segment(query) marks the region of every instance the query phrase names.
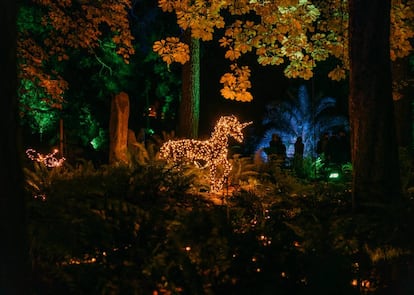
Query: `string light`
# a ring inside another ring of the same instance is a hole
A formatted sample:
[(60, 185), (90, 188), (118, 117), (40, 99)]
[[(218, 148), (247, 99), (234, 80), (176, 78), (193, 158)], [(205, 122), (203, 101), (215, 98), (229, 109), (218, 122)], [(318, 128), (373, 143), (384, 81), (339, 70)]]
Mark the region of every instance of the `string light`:
[[(65, 261), (61, 262), (61, 265), (74, 265), (87, 264), (100, 263), (108, 256), (108, 252), (106, 251), (102, 251), (97, 249), (94, 254), (86, 253), (84, 254), (82, 258), (74, 257), (67, 257)], [(128, 244), (120, 248), (116, 247), (108, 250), (111, 254), (112, 253), (123, 250), (128, 250), (133, 245), (129, 244)]]
[(232, 116), (224, 116), (219, 119), (215, 126), (210, 138), (206, 140), (185, 139), (179, 140), (170, 140), (164, 143), (160, 150), (160, 157), (174, 164), (179, 164), (198, 163), (202, 162), (209, 167), (210, 183), (210, 191), (214, 193), (219, 192), (222, 188), (232, 168), (231, 164), (228, 160), (228, 138), (232, 137), (239, 142), (243, 141), (243, 135), (242, 130), (253, 122), (241, 123), (233, 114)]
[(65, 158), (63, 157), (59, 159), (54, 156), (58, 153), (58, 149), (54, 149), (53, 152), (45, 155), (43, 155), (39, 153), (35, 150), (30, 148), (26, 150), (26, 154), (31, 161), (36, 161), (42, 163), (47, 167), (51, 167), (50, 168), (62, 166), (62, 165), (65, 160)]
[(44, 194), (39, 194), (41, 195), (36, 195), (32, 196), (35, 197), (33, 198), (44, 202), (45, 200), (46, 202), (46, 195)]

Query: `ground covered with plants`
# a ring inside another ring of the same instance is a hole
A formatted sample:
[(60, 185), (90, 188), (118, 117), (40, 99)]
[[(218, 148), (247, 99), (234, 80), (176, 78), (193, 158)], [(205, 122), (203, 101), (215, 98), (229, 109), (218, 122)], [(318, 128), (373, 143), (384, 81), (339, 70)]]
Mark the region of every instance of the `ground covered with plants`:
[(233, 170), (227, 186), (220, 194), (210, 195), (203, 170), (188, 167), (175, 169), (147, 154), (129, 166), (94, 166), (90, 161), (79, 161), (73, 164), (66, 163), (60, 167), (49, 168), (39, 162), (28, 162), (25, 169), (28, 196), (28, 213), (34, 294), (284, 294), (414, 294), (413, 275), (414, 262), (413, 217), (414, 200), (408, 191), (403, 199), (387, 205), (376, 203), (366, 204), (365, 209), (355, 212), (352, 208), (349, 178), (333, 180), (327, 178), (297, 177), (294, 171), (274, 163), (257, 163), (254, 158), (232, 155)]

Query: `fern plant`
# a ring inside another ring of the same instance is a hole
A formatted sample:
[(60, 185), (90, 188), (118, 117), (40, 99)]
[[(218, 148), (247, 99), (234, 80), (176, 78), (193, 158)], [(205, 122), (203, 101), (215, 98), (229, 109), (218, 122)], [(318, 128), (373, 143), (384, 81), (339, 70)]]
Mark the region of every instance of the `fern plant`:
[(231, 185), (236, 186), (244, 187), (245, 186), (252, 187), (256, 186), (259, 182), (260, 174), (260, 167), (249, 157), (244, 157), (239, 154), (234, 154), (230, 160), (232, 165), (232, 169), (229, 176), (229, 181)]

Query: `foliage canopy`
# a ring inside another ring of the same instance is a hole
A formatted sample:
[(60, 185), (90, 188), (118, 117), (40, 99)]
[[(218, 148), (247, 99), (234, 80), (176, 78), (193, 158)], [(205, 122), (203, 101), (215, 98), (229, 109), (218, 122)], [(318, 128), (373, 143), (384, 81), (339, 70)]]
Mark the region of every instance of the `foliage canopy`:
[(125, 0), (95, 1), (78, 1), (66, 0), (62, 1), (40, 0), (31, 0), (32, 6), (23, 6), (19, 13), (18, 24), (19, 31), (18, 44), (18, 55), (21, 80), (29, 80), (38, 85), (44, 94), (43, 99), (53, 106), (60, 108), (63, 101), (63, 92), (68, 89), (68, 84), (56, 69), (58, 62), (69, 60), (71, 50), (85, 50), (89, 54), (96, 57), (99, 63), (99, 58), (95, 50), (101, 46), (102, 38), (109, 37), (111, 41), (113, 50), (128, 63), (130, 56), (134, 54), (133, 37), (129, 28), (128, 14), (126, 9), (130, 7), (130, 1)]
[[(220, 45), (226, 49), (225, 57), (233, 62), (230, 69), (230, 73), (225, 73), (219, 81), (224, 85), (221, 93), (224, 98), (242, 101), (249, 101), (253, 98), (248, 90), (251, 86), (248, 80), (250, 74), (248, 66), (240, 66), (236, 63), (242, 55), (252, 52), (257, 55), (257, 62), (262, 65), (276, 65), (286, 64), (284, 72), (287, 77), (308, 79), (312, 78), (314, 70), (318, 63), (333, 58), (335, 65), (328, 75), (332, 80), (338, 81), (346, 78), (346, 73), (349, 68), (348, 51), (348, 20), (347, 1), (337, 0), (320, 1), (292, 0), (267, 1), (263, 0), (242, 0), (238, 1), (222, 0), (204, 0), (188, 1), (158, 0), (159, 7), (165, 12), (175, 12), (178, 24), (182, 30), (191, 30), (192, 37), (206, 41), (212, 40), (217, 29), (221, 29), (222, 36), (218, 41)], [(394, 0), (392, 4), (391, 18), (390, 57), (393, 60), (407, 56), (412, 51), (412, 47), (409, 41), (414, 35), (413, 16), (413, 0), (403, 1)], [(166, 63), (177, 62), (184, 63), (189, 60), (189, 53), (188, 46), (175, 37), (169, 37), (154, 43), (153, 50), (159, 54)], [(224, 17), (225, 13), (229, 13), (230, 17)]]

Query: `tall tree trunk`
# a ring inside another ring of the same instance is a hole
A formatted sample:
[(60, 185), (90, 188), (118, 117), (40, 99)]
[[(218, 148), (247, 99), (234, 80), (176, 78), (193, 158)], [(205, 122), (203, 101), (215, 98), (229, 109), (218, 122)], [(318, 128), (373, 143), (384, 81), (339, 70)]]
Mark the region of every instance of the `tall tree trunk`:
[[(396, 133), (397, 143), (399, 147), (411, 148), (412, 138), (412, 111), (411, 104), (413, 100), (411, 93), (413, 93), (413, 87), (410, 82), (407, 87), (403, 85), (403, 88), (398, 90), (401, 97), (394, 101), (394, 109), (395, 115)], [(409, 74), (409, 61), (407, 57), (403, 59), (398, 59), (392, 63), (392, 76), (393, 82), (406, 82), (412, 79)]]
[(0, 237), (1, 241), (0, 256), (0, 294), (29, 294), (28, 290), (29, 260), (27, 238), (27, 226), (23, 182), (23, 176), (21, 160), (22, 154), (18, 121), (18, 116), (16, 54), (16, 21), (17, 5), (15, 0), (5, 0), (0, 2), (0, 28), (2, 39), (0, 49), (0, 68), (3, 74), (0, 80), (0, 100), (2, 105), (0, 112), (2, 143), (0, 147), (1, 187), (2, 191), (0, 195)]
[(396, 130), (397, 142), (399, 147), (411, 148), (412, 140), (412, 108), (411, 103), (412, 105), (412, 99), (411, 95), (407, 94), (398, 100), (394, 101), (395, 114)]
[(390, 36), (390, 1), (350, 0), (349, 5), (350, 21), (349, 25), (350, 31), (350, 87), (349, 106), (351, 134), (353, 173), (353, 181), (352, 188), (354, 205), (358, 205), (367, 200), (389, 201), (401, 195), (399, 168), (393, 109), (389, 36)]
[(182, 95), (179, 110), (179, 119), (177, 133), (180, 137), (193, 138), (198, 138), (200, 107), (200, 40), (192, 38), (189, 29), (184, 33), (186, 42), (190, 47), (190, 61), (189, 61), (183, 65), (182, 74)]
[(111, 105), (111, 113), (109, 125), (109, 164), (129, 164), (127, 145), (129, 113), (130, 109), (129, 98), (128, 93), (122, 92), (115, 96), (112, 100)]

